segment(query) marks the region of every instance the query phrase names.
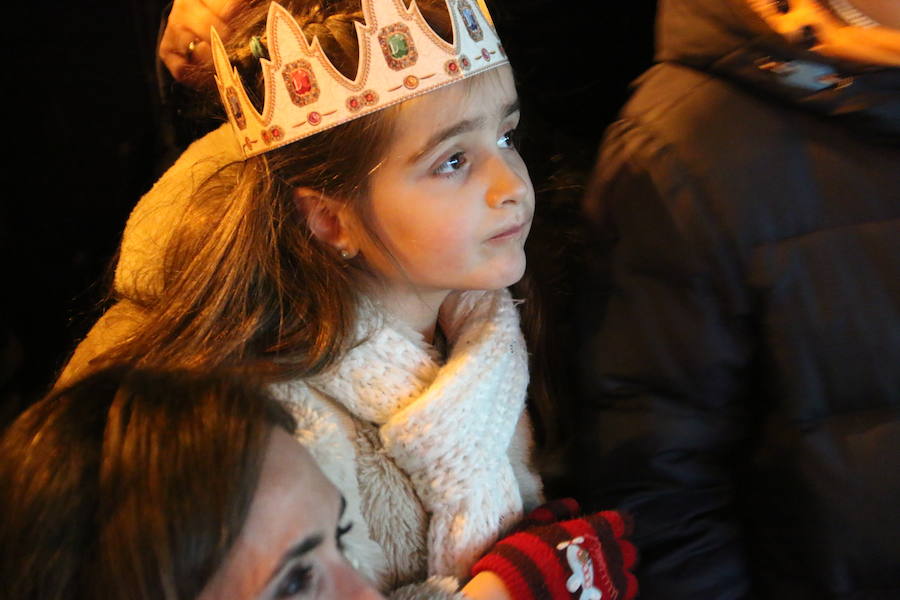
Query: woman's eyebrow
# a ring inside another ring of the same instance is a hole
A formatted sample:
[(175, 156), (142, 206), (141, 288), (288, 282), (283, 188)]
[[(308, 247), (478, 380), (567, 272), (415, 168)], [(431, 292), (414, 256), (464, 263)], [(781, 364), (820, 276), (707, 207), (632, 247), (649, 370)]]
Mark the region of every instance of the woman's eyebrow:
[(317, 533), (306, 538), (292, 547), (284, 554), (267, 581), (267, 586), (280, 573), (289, 562), (310, 552), (320, 545), (323, 541), (323, 536)]
[[(431, 148), (452, 137), (481, 127), (485, 124), (486, 117), (482, 116), (472, 119), (464, 119), (439, 131), (430, 137), (410, 158), (408, 162), (411, 164), (418, 162)], [(500, 112), (502, 118), (506, 118), (520, 110), (520, 105), (517, 98), (511, 102), (503, 106)]]

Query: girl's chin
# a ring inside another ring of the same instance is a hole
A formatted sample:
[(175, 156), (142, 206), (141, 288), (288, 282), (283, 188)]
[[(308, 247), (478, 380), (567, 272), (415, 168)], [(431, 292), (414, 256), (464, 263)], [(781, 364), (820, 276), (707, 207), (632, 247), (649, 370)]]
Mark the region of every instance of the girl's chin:
[(485, 286), (479, 289), (496, 290), (506, 288), (520, 281), (525, 273), (526, 263), (523, 252), (521, 259), (515, 261), (508, 265), (505, 265), (497, 269)]

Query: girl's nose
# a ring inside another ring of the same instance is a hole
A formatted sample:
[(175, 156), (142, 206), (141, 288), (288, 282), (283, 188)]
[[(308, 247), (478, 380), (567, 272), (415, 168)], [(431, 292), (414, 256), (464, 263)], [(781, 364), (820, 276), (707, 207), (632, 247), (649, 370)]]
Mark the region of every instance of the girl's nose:
[(486, 201), (490, 207), (496, 208), (508, 203), (520, 203), (527, 197), (530, 187), (527, 173), (522, 166), (522, 173), (517, 172), (506, 157), (500, 156), (494, 156), (490, 162), (489, 167), (489, 175), (490, 179), (486, 196)]

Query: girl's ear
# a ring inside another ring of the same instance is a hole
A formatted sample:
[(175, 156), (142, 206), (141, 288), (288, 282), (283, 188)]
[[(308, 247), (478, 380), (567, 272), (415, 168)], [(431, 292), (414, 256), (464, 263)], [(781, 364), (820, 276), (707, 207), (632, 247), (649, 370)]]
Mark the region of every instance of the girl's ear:
[(349, 213), (345, 204), (310, 188), (300, 187), (294, 190), (294, 200), (298, 208), (305, 217), (311, 232), (319, 240), (333, 247), (345, 256), (349, 254), (354, 255), (357, 251), (353, 244), (350, 232)]

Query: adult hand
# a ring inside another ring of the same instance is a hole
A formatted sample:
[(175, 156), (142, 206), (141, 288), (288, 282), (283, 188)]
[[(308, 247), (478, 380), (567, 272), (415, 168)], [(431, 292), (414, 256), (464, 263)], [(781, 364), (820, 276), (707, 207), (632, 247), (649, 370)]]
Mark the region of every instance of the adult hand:
[(210, 43), (210, 27), (214, 26), (221, 38), (226, 39), (230, 32), (228, 21), (241, 0), (174, 0), (172, 8), (158, 50), (159, 56), (176, 81), (197, 88), (211, 85), (211, 67), (212, 59)]

